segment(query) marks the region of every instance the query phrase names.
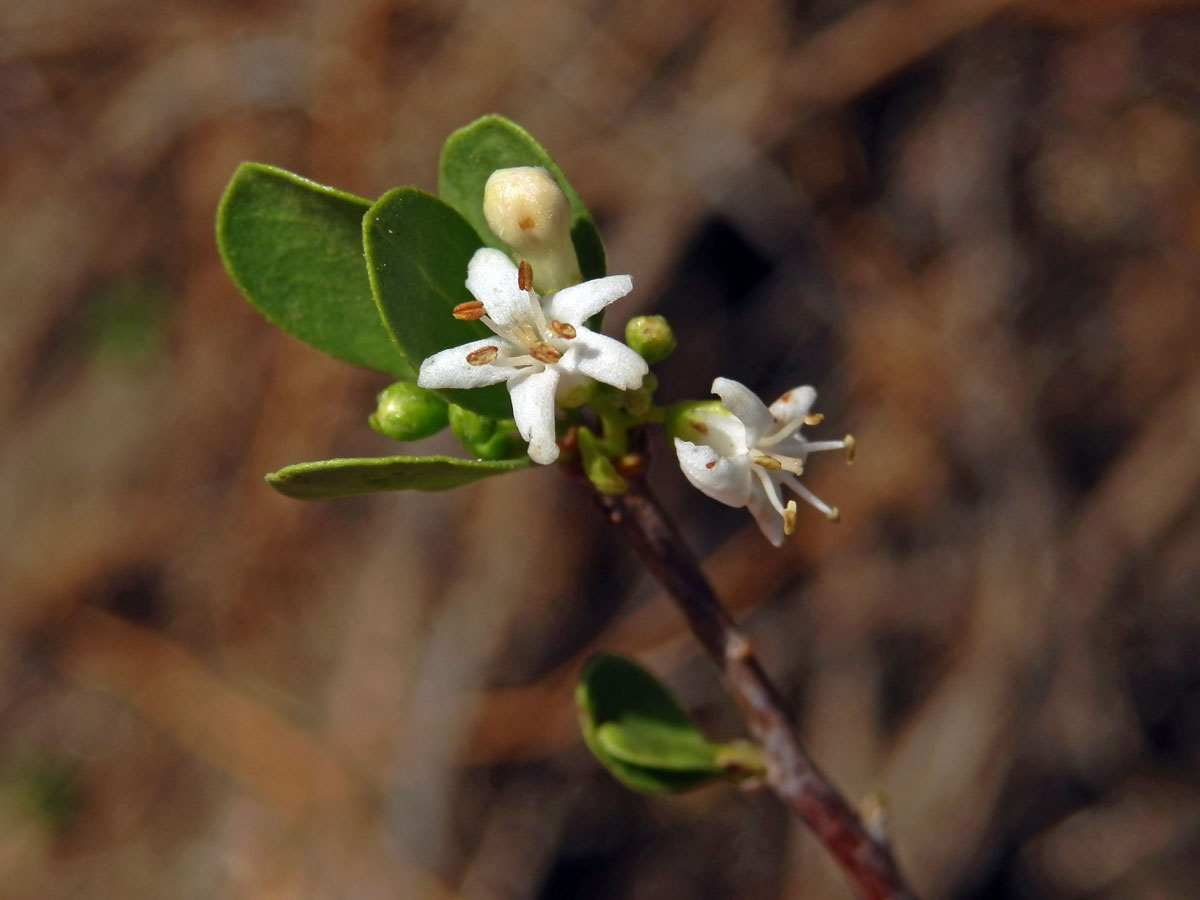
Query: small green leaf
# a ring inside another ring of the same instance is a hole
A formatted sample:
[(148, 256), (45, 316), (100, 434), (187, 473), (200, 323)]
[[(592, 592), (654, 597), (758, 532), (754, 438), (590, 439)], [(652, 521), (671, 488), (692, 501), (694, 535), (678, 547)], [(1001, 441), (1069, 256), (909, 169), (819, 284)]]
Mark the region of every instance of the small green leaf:
[[(401, 187), (384, 194), (363, 218), (363, 236), (370, 280), (382, 318), (408, 358), (418, 362), (441, 350), (493, 335), (483, 323), (456, 320), (451, 313), (456, 304), (474, 299), (465, 287), (468, 263), (480, 244), (479, 236), (457, 212), (438, 199), (413, 187)], [(436, 390), (448, 401), (494, 419), (511, 417), (511, 404), (503, 384), (472, 390)]]
[(376, 492), (406, 490), (437, 491), (451, 489), (485, 478), (513, 471), (531, 465), (528, 457), (501, 461), (469, 460), (443, 456), (420, 457), (394, 456), (395, 457), (334, 459), (290, 465), (266, 476), (266, 481), (282, 494), (296, 499), (319, 500)]
[(323, 186), (281, 169), (258, 163), (244, 163), (237, 169), (220, 202), (217, 219), (217, 243), (227, 271), (250, 303), (277, 326), (315, 348), (344, 361), (409, 379), (415, 374), (384, 327), (372, 295), (363, 254), (362, 221), (371, 204), (367, 200)]
[(597, 759), (619, 780), (635, 790), (652, 793), (684, 790), (725, 775), (727, 767), (722, 758), (722, 747), (707, 740), (665, 686), (646, 670), (630, 660), (614, 655), (599, 655), (588, 662), (577, 687), (576, 697), (584, 740)]
[(521, 166), (542, 166), (552, 174), (566, 195), (571, 205), (571, 236), (585, 281), (606, 275), (606, 261), (601, 237), (588, 209), (545, 149), (526, 131), (508, 119), (497, 115), (487, 115), (451, 134), (443, 146), (439, 166), (439, 195), (451, 206), (460, 212), (490, 246), (509, 252), (509, 248), (490, 231), (483, 214), (483, 193), (488, 177), (497, 169)]

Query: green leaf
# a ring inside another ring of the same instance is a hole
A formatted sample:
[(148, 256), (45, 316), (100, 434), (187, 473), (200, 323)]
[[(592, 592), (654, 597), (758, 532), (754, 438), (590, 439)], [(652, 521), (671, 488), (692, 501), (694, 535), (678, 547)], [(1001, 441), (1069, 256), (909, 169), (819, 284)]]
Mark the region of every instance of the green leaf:
[(451, 134), (443, 146), (439, 164), (439, 195), (471, 224), (488, 245), (509, 252), (509, 248), (490, 231), (483, 214), (483, 192), (487, 179), (496, 169), (520, 166), (540, 166), (546, 168), (555, 178), (570, 202), (572, 219), (571, 234), (582, 274), (586, 281), (606, 275), (606, 261), (601, 237), (588, 209), (545, 149), (526, 131), (511, 121), (498, 115), (487, 115)]
[(384, 327), (372, 295), (363, 254), (362, 221), (371, 204), (367, 200), (323, 186), (286, 171), (268, 165), (247, 162), (238, 167), (221, 200), (217, 217), (217, 243), (227, 271), (249, 302), (274, 324), (315, 348), (344, 361), (407, 378), (414, 378), (414, 372)]
[(532, 465), (528, 457), (501, 461), (469, 460), (443, 456), (420, 457), (394, 456), (379, 458), (353, 458), (328, 460), (290, 465), (266, 476), (266, 481), (282, 494), (296, 499), (319, 500), (385, 491), (409, 490), (436, 491), (451, 489), (485, 478), (513, 471)]
[(710, 743), (664, 685), (645, 669), (628, 659), (613, 655), (598, 655), (586, 665), (575, 693), (584, 740), (594, 755), (616, 778), (635, 790), (652, 793), (684, 790), (723, 776), (727, 768), (722, 756), (722, 746)]
[[(456, 304), (473, 299), (465, 286), (468, 263), (481, 242), (475, 231), (454, 209), (434, 197), (410, 186), (390, 190), (371, 207), (362, 222), (369, 277), (383, 321), (410, 360), (421, 361), (441, 350), (493, 335), (483, 323), (454, 320), (451, 313)], [(511, 417), (511, 404), (503, 384), (470, 390), (439, 390), (435, 391), (450, 402), (495, 419)]]

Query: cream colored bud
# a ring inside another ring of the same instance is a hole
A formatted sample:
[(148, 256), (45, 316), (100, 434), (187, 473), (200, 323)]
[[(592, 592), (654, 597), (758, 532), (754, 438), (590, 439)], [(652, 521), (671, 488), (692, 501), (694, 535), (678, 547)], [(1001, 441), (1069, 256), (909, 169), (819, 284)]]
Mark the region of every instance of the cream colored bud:
[(545, 294), (579, 282), (581, 278), (577, 257), (570, 236), (571, 214), (569, 201), (551, 174), (544, 168), (528, 166), (496, 170), (489, 178), (484, 189), (483, 212), (490, 229), (522, 259), (528, 260), (532, 268), (535, 291)]

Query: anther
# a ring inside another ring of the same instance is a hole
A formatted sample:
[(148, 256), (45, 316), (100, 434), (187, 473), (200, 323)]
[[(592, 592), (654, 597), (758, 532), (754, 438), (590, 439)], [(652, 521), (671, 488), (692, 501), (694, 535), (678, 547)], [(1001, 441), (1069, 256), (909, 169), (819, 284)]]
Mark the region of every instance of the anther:
[(844, 450), (847, 463), (852, 465), (856, 459), (856, 441), (852, 434), (844, 436)]
[(498, 347), (489, 345), (473, 351), (466, 356), (466, 361), (473, 366), (480, 366), (491, 362), (496, 359), (498, 352)]
[(714, 468), (716, 464), (717, 460), (714, 459), (705, 464), (706, 469), (710, 470)]
[(837, 523), (841, 521), (841, 514), (839, 509), (835, 507), (832, 507), (827, 514), (827, 518), (833, 523)]
[(473, 321), (483, 317), (487, 313), (481, 300), (473, 300), (458, 304), (452, 309), (452, 314), (455, 319), (466, 321)]
[(645, 470), (646, 466), (646, 459), (644, 455), (636, 452), (630, 452), (619, 457), (614, 464), (616, 471), (621, 475), (628, 478), (632, 478), (642, 474)]
[(796, 523), (797, 509), (797, 505), (795, 500), (789, 500), (784, 510), (783, 517), (784, 531), (785, 535), (790, 535), (794, 533)]
[(753, 458), (752, 462), (769, 470), (776, 471), (782, 468), (780, 461), (770, 456), (760, 455)]
[(561, 359), (562, 354), (550, 344), (542, 341), (538, 341), (529, 345), (528, 350), (530, 356), (542, 363), (555, 363)]
[(531, 289), (533, 284), (533, 274), (531, 264), (526, 260), (522, 259), (519, 264), (518, 269), (518, 286), (520, 290), (526, 291)]
[(565, 323), (554, 319), (548, 326), (551, 331), (560, 337), (567, 339), (575, 338), (577, 333), (575, 327), (567, 323)]
[(804, 416), (803, 421), (806, 426), (813, 426), (822, 422), (824, 418), (824, 415), (820, 413), (809, 413)]

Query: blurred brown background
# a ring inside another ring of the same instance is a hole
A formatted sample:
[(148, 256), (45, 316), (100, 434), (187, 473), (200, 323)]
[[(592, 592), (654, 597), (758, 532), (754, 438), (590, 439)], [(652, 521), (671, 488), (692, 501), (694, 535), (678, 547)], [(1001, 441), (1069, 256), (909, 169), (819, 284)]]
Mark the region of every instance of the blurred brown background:
[(675, 798), (638, 798), (615, 785), (578, 746), (570, 689), (581, 658), (597, 647), (633, 653), (669, 680), (716, 735), (739, 734), (732, 707), (667, 604), (579, 491), (552, 471), (525, 472), (444, 495), (403, 494), (308, 505), (273, 495), (260, 476), (291, 461), (396, 451), (364, 421), (385, 379), (328, 360), (268, 326), (237, 296), (214, 251), (212, 216), (223, 185), (241, 159), (268, 161), (370, 198), (401, 182), (433, 189), (439, 144), (449, 131), (491, 110), (515, 117), (547, 145), (601, 220), (613, 271), (633, 273), (637, 288), (609, 324), (644, 310), (667, 313), (686, 347), (660, 367), (665, 398), (704, 396), (717, 373), (743, 380), (769, 398), (800, 382), (819, 385), (829, 436), (854, 431), (862, 448), (856, 468), (815, 460), (809, 484), (845, 513), (839, 527), (808, 510), (787, 548), (774, 553), (747, 517), (692, 492), (662, 451), (653, 477), (786, 692), (812, 751), (850, 796), (887, 791), (897, 854), (925, 898), (1193, 897), (1200, 875), (1200, 11), (1171, 3), (977, 0), (290, 2), (0, 2), (0, 665), (0, 896), (18, 898), (846, 898), (847, 886), (772, 798), (715, 788)]

